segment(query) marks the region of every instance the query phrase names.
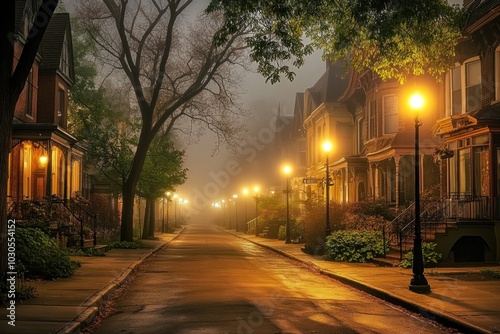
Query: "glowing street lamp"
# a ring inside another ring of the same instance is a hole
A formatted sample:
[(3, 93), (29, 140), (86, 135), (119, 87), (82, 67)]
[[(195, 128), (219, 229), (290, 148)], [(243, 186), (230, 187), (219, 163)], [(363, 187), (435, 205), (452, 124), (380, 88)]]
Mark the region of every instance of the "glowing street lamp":
[(329, 206), (330, 198), (330, 191), (329, 164), (329, 154), (332, 149), (332, 145), (330, 141), (325, 141), (323, 144), (323, 151), (325, 152), (326, 158), (326, 177), (325, 181), (326, 191), (325, 198), (326, 196), (326, 237), (327, 237), (331, 234), (330, 225), (330, 210)]
[(412, 268), (413, 272), (413, 276), (410, 282), (409, 289), (412, 291), (420, 293), (425, 293), (430, 291), (430, 287), (424, 275), (424, 266), (422, 248), (421, 226), (420, 219), (420, 168), (419, 145), (419, 128), (422, 124), (419, 119), (419, 114), (423, 107), (424, 103), (423, 97), (420, 94), (416, 93), (410, 98), (410, 106), (414, 113), (415, 133), (414, 172), (415, 176), (414, 177), (415, 182), (414, 189), (415, 193), (414, 197), (415, 211), (414, 237), (413, 254), (413, 263)]
[(286, 176), (286, 191), (285, 189), (286, 195), (286, 238), (285, 242), (286, 244), (290, 244), (291, 242), (290, 231), (290, 227), (289, 206), (289, 192), (290, 194), (289, 185), (289, 177), (291, 173), (291, 167), (287, 165), (283, 167), (283, 171)]

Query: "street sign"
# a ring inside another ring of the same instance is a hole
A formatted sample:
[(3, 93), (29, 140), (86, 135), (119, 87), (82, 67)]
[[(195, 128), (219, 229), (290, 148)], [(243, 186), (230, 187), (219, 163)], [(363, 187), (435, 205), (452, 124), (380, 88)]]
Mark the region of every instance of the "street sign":
[(306, 184), (314, 184), (318, 182), (318, 179), (316, 178), (303, 178), (303, 183)]

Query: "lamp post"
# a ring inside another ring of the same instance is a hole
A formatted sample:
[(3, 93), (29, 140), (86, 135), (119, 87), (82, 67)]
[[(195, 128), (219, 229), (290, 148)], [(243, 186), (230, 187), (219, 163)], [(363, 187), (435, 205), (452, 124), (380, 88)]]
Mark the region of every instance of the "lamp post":
[(289, 185), (289, 176), (291, 172), (291, 167), (287, 165), (283, 167), (283, 171), (286, 176), (286, 191), (285, 189), (286, 195), (286, 238), (285, 242), (286, 244), (290, 244), (291, 243), (290, 230), (290, 226), (289, 205), (289, 192), (290, 194)]
[(255, 236), (257, 237), (259, 236), (258, 225), (258, 200), (259, 202), (258, 193), (259, 189), (258, 187), (254, 187), (255, 197), (256, 205), (256, 209), (255, 226)]
[(330, 225), (330, 195), (329, 166), (329, 153), (332, 149), (332, 145), (329, 141), (325, 141), (323, 144), (323, 149), (325, 153), (326, 157), (326, 177), (325, 182), (326, 192), (325, 196), (326, 202), (326, 237), (327, 237), (331, 234)]
[[(247, 213), (247, 197), (249, 192), (247, 188), (243, 189), (243, 194), (245, 198), (244, 201), (244, 216), (245, 224), (249, 223), (248, 222)], [(248, 231), (249, 230), (245, 231), (248, 232)]]
[(177, 208), (176, 210), (177, 204), (177, 200), (175, 199), (179, 196), (176, 194), (175, 193), (172, 197), (174, 205), (174, 228), (178, 227), (177, 226)]
[(238, 226), (238, 222), (237, 207), (237, 200), (238, 196), (237, 194), (233, 194), (232, 196), (234, 200), (235, 210), (235, 231), (238, 232), (239, 232)]
[(413, 276), (410, 282), (409, 289), (412, 291), (420, 293), (425, 293), (430, 291), (430, 287), (424, 275), (424, 266), (422, 248), (421, 226), (420, 219), (420, 168), (419, 145), (419, 128), (422, 124), (419, 119), (419, 113), (423, 106), (424, 102), (423, 97), (416, 92), (410, 99), (410, 108), (414, 111), (415, 137), (414, 168), (415, 178), (414, 192), (415, 191), (414, 199), (415, 209), (415, 214), (413, 256), (413, 265), (412, 263)]

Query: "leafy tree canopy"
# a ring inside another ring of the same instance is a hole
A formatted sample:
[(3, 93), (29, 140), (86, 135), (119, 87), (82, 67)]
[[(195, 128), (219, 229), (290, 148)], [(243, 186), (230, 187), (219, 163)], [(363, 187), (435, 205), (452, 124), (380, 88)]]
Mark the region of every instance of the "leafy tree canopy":
[[(362, 74), (365, 70), (372, 70), (383, 79), (394, 78), (403, 83), (411, 75), (429, 74), (438, 79), (449, 67), (454, 57), (454, 50), (463, 20), (463, 10), (456, 6), (449, 6), (446, 0), (269, 0), (212, 0), (208, 11), (222, 11), (224, 15), (224, 25), (216, 37), (218, 42), (222, 42), (233, 33), (244, 27), (253, 32), (246, 40), (251, 49), (251, 57), (258, 65), (258, 71), (273, 83), (277, 82), (283, 74), (291, 81), (295, 76), (289, 65), (299, 66), (303, 64), (305, 56), (311, 53), (315, 48), (323, 50), (323, 57), (330, 60), (349, 59), (349, 65)], [(306, 36), (310, 42), (304, 43)]]

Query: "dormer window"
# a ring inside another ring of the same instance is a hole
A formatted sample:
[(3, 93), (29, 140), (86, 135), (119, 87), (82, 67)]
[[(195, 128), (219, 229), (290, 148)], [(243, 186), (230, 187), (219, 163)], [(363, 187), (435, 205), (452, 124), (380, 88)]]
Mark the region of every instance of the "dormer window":
[(477, 57), (465, 62), (461, 65), (454, 68), (451, 72), (451, 115), (457, 115), (465, 113), (469, 113), (480, 109), (481, 105), (481, 64), (479, 58)]

